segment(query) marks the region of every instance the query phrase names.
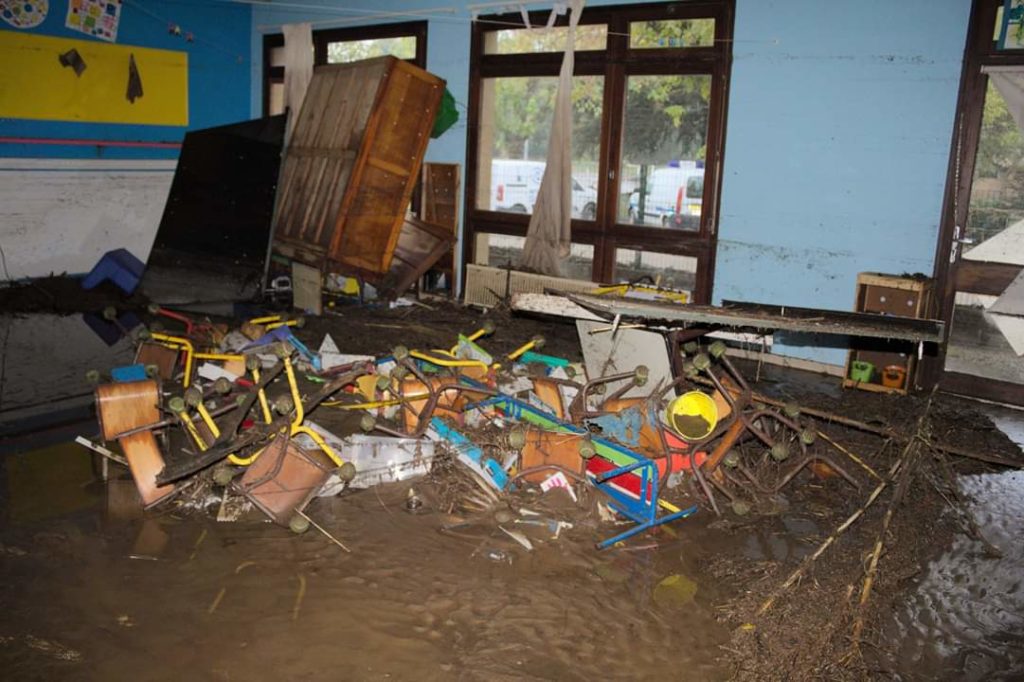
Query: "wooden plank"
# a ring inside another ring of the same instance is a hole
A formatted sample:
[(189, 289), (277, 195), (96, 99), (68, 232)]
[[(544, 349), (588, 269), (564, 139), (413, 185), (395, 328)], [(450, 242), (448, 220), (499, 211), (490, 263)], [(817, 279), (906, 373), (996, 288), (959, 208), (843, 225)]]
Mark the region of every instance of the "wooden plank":
[(955, 269), (955, 290), (962, 292), (995, 296), (999, 296), (1022, 271), (1022, 265), (965, 260), (960, 260)]
[(923, 291), (931, 286), (932, 279), (923, 277), (919, 278), (904, 276), (898, 276), (879, 273), (864, 272), (858, 274), (857, 281), (858, 285), (869, 285), (914, 291)]
[(367, 160), (367, 164), (372, 167), (400, 177), (404, 177), (409, 175), (409, 169), (407, 168), (379, 158), (373, 157), (369, 157)]
[[(810, 309), (785, 307), (781, 312), (755, 309), (741, 310), (713, 306), (674, 304), (617, 297), (582, 294), (568, 294), (571, 300), (610, 319), (619, 316), (632, 319), (655, 320), (678, 324), (682, 328), (702, 326), (794, 331), (823, 334), (831, 334), (940, 343), (943, 337), (944, 325), (941, 321), (882, 316), (836, 311), (817, 310), (815, 318), (805, 315)], [(785, 311), (802, 311), (800, 315), (788, 315)], [(772, 307), (751, 303), (765, 309)]]
[(581, 320), (596, 321), (605, 321), (604, 318), (575, 303), (564, 296), (532, 293), (516, 293), (511, 296), (511, 308), (514, 310)]
[(458, 214), (457, 209), (460, 184), (460, 165), (443, 163), (423, 163), (423, 187), (421, 200), (423, 219), (428, 222), (450, 228), (453, 234), (457, 233), (457, 224)]

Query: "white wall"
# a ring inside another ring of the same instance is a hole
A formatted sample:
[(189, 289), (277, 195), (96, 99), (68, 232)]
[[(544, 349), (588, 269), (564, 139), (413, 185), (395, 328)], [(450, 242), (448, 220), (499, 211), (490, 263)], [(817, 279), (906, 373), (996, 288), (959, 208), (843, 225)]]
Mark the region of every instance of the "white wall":
[(88, 272), (106, 251), (124, 247), (143, 261), (147, 259), (160, 222), (177, 161), (166, 160), (28, 159), (0, 158), (0, 243), (8, 271), (0, 271), (0, 277), (16, 279), (64, 273), (79, 274)]

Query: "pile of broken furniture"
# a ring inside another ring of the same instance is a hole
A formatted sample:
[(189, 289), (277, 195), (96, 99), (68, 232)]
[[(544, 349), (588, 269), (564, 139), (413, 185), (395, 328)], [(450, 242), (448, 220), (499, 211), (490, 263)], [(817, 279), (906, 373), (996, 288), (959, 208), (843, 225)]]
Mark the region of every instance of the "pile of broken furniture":
[[(648, 529), (692, 515), (702, 502), (719, 513), (722, 500), (741, 513), (760, 497), (771, 495), (806, 474), (839, 475), (857, 487), (857, 479), (815, 445), (817, 433), (794, 405), (775, 407), (758, 402), (721, 341), (682, 348), (683, 371), (673, 379), (652, 382), (647, 367), (589, 377), (584, 366), (538, 352), (544, 340), (537, 336), (502, 358), (491, 355), (482, 345), (493, 330), (489, 325), (455, 339), (451, 348), (421, 350), (396, 347), (376, 356), (344, 356), (329, 339), (315, 352), (297, 338), (293, 330), (303, 322), (275, 315), (249, 320), (233, 330), (155, 306), (151, 308), (166, 324), (129, 330), (137, 345), (135, 364), (110, 370), (112, 381), (96, 387), (96, 403), (103, 441), (119, 444), (145, 508), (168, 504), (200, 479), (248, 500), (274, 522), (300, 533), (310, 526), (306, 507), (319, 496), (427, 474), (438, 457), (449, 458), (494, 498), (525, 488), (591, 490), (630, 527), (598, 542), (603, 549)], [(359, 433), (335, 434), (316, 421), (334, 409), (362, 414)]]

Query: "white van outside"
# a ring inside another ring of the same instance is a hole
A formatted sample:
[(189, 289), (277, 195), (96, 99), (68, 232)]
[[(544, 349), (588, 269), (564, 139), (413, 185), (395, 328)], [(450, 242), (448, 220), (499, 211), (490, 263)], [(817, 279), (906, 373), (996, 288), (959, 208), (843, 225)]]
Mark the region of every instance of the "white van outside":
[[(546, 164), (539, 161), (492, 159), (491, 176), (490, 210), (525, 213), (530, 212), (536, 201)], [(597, 189), (586, 187), (574, 177), (572, 181), (572, 217), (587, 220), (593, 220), (596, 214)]]
[(647, 179), (647, 192), (645, 196), (643, 220), (639, 214), (639, 188), (635, 189), (629, 198), (629, 218), (632, 223), (654, 225), (692, 230), (699, 230), (704, 184), (704, 169), (692, 164), (681, 167), (665, 167), (654, 170)]

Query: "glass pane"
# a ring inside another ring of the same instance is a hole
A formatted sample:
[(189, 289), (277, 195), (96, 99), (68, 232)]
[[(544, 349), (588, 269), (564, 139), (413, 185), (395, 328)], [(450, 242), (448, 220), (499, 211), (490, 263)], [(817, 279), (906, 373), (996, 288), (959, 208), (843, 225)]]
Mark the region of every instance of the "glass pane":
[(975, 245), (964, 245), (965, 256), (975, 248), (1024, 218), (1024, 138), (1010, 114), (1005, 101), (990, 80), (984, 104), (982, 127), (979, 140), (965, 236)]
[[(547, 28), (499, 30), (485, 34), (485, 54), (504, 54), (558, 52), (565, 51), (568, 27)], [(605, 50), (607, 42), (607, 25), (583, 25), (577, 27), (575, 39), (575, 50)]]
[(649, 282), (658, 286), (692, 292), (696, 285), (696, 277), (698, 262), (695, 257), (649, 251), (621, 249), (616, 249), (616, 255), (614, 276), (617, 283), (628, 282), (636, 282), (642, 278), (649, 278)]
[[(983, 268), (985, 262), (1024, 265), (1024, 138), (1009, 113), (1005, 100), (990, 81), (987, 89), (970, 198), (965, 236), (969, 244), (962, 244), (962, 259)], [(945, 365), (946, 370), (1024, 384), (1024, 364), (1017, 353), (1024, 351), (1024, 335), (1012, 320), (1017, 319), (1001, 313), (1002, 304), (997, 303), (998, 297), (958, 291), (955, 300), (955, 306)]]
[(273, 82), (269, 84), (269, 102), (268, 115), (276, 115), (284, 113), (285, 109), (284, 100), (284, 84), (279, 82)]
[(655, 20), (630, 23), (630, 47), (639, 49), (654, 48), (674, 48), (707, 47), (713, 46), (715, 22), (711, 17), (704, 19), (672, 20)]
[(284, 60), (284, 46), (274, 47), (270, 48), (269, 63), (271, 67), (282, 67), (285, 65)]
[[(521, 257), (525, 241), (524, 237), (490, 233), (476, 233), (473, 262), (476, 264), (502, 268), (509, 267), (516, 268)], [(593, 245), (573, 243), (570, 250), (570, 256), (563, 264), (563, 276), (574, 279), (591, 280), (592, 276), (594, 249)]]
[(1011, 0), (1008, 11), (1004, 5), (997, 13), (997, 48), (1011, 50), (1024, 49), (1024, 3), (1019, 0)]
[[(479, 209), (518, 213), (532, 212), (545, 168), (557, 81), (556, 77), (516, 77), (483, 80), (477, 191), (476, 204)], [(597, 175), (603, 91), (603, 76), (588, 76), (573, 78), (572, 216), (577, 219), (594, 220), (597, 202)]]
[(336, 42), (327, 43), (327, 63), (331, 64), (340, 63), (345, 63), (383, 56), (394, 56), (400, 59), (414, 59), (416, 55), (416, 36), (403, 36), (398, 37)]
[(632, 76), (628, 78), (620, 176), (619, 222), (687, 230), (699, 230), (704, 185), (703, 181), (711, 85), (711, 75), (660, 76)]
[(488, 233), (477, 233), (475, 240), (474, 253), (474, 263), (480, 265), (487, 265), (500, 268), (509, 267), (516, 267), (522, 254), (525, 237)]
[(563, 264), (563, 268), (562, 273), (564, 277), (581, 280), (592, 280), (594, 249), (592, 245), (586, 244), (572, 243), (570, 249), (570, 253), (569, 257)]

